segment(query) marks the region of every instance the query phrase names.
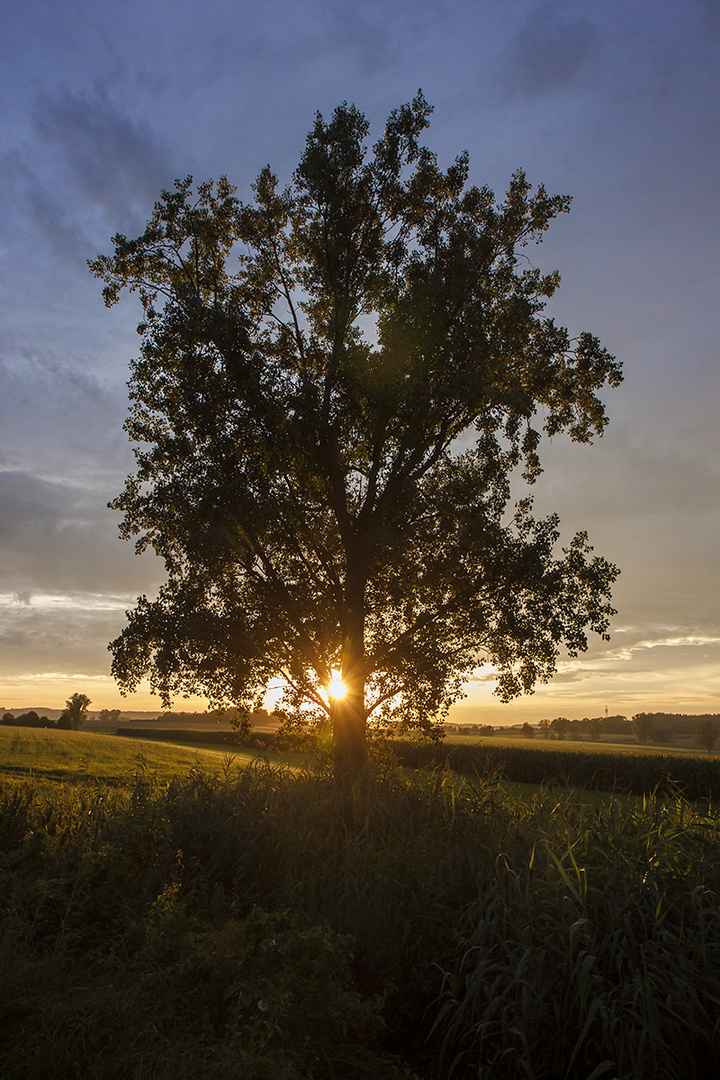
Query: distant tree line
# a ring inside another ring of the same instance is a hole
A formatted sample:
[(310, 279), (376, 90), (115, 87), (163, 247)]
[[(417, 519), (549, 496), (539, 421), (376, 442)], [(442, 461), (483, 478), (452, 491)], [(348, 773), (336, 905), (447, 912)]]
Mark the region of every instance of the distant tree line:
[(592, 717), (571, 720), (562, 716), (551, 719), (540, 720), (537, 726), (539, 734), (546, 738), (555, 738), (559, 740), (572, 739), (587, 739), (591, 741), (598, 741), (604, 735), (632, 735), (632, 726), (625, 716), (619, 715)]
[(55, 721), (51, 720), (46, 716), (39, 716), (35, 710), (30, 710), (17, 716), (10, 712), (5, 710), (0, 720), (0, 724), (4, 726), (11, 726), (41, 728), (54, 728), (58, 726)]
[[(643, 743), (650, 742), (671, 745), (677, 737), (694, 736), (699, 745), (707, 749), (707, 742), (711, 739), (710, 753), (720, 733), (720, 714), (704, 714), (638, 713), (633, 717), (632, 724), (633, 732), (638, 742)], [(713, 739), (712, 731), (717, 731)]]
[[(233, 708), (213, 709), (202, 712), (174, 711), (166, 711), (157, 716), (155, 722), (160, 723), (224, 724), (228, 723), (236, 730), (243, 726), (244, 718), (240, 710)], [(266, 709), (262, 708), (254, 711), (250, 718), (250, 726), (268, 723), (271, 719), (270, 713)]]
[[(76, 730), (87, 720), (87, 711), (91, 701), (86, 694), (74, 693), (66, 702), (66, 707), (56, 722), (45, 716), (40, 717), (35, 710), (30, 710), (16, 717), (12, 712), (5, 711), (0, 722), (4, 726), (30, 727), (37, 728), (55, 728), (63, 730)], [(102, 710), (101, 714), (106, 713), (115, 715), (119, 718), (121, 710)]]
[[(537, 735), (545, 739), (599, 741), (603, 736), (622, 735), (635, 738), (638, 743), (655, 743), (663, 745), (672, 745), (678, 737), (694, 736), (696, 744), (711, 753), (720, 736), (720, 714), (637, 713), (630, 719), (621, 714), (570, 720), (562, 716), (551, 719), (542, 719), (536, 725), (526, 722), (521, 725), (513, 725), (513, 729), (526, 738), (533, 738)], [(474, 724), (452, 725), (447, 724), (443, 726), (446, 733), (457, 732), (489, 736), (507, 729), (502, 728), (496, 729), (486, 724)]]

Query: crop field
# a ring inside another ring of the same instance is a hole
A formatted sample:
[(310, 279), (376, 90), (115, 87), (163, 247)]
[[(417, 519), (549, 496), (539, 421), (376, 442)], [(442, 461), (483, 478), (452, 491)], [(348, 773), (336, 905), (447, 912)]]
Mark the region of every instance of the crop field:
[(709, 1080), (717, 1075), (720, 1038), (720, 814), (710, 798), (691, 802), (674, 793), (634, 798), (610, 794), (591, 802), (581, 792), (507, 784), (497, 773), (467, 778), (446, 768), (371, 771), (348, 792), (325, 771), (274, 765), (277, 755), (192, 748), (85, 733), (0, 728), (0, 1076), (7, 1080), (486, 1080), (565, 1077), (569, 1080)]

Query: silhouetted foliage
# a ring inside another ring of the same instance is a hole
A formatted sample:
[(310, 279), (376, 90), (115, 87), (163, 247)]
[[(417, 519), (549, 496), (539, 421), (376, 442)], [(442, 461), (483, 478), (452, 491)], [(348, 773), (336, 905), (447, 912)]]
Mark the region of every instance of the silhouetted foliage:
[(720, 724), (720, 714), (686, 714), (659, 712), (636, 714), (639, 716), (648, 717), (653, 730), (671, 729), (676, 735), (688, 737), (695, 735), (699, 723), (706, 720), (710, 720)]
[(555, 735), (558, 739), (563, 740), (570, 734), (571, 726), (571, 721), (565, 717), (558, 717), (553, 719), (549, 726), (550, 732)]
[(75, 692), (66, 702), (66, 708), (57, 721), (57, 727), (66, 730), (77, 730), (80, 726), (87, 718), (87, 710), (91, 702), (87, 695)]
[(720, 735), (720, 725), (712, 717), (705, 717), (697, 726), (695, 739), (697, 744), (705, 749), (708, 754), (712, 753), (715, 745)]
[(119, 721), (121, 714), (121, 709), (109, 709), (105, 708), (100, 710), (98, 718), (100, 722), (105, 723), (113, 724)]
[(616, 715), (604, 716), (599, 718), (602, 722), (602, 730), (604, 734), (620, 734), (633, 735), (633, 728), (631, 722), (623, 715), (618, 714)]
[[(574, 338), (541, 313), (560, 276), (532, 268), (524, 252), (571, 203), (514, 173), (502, 204), (487, 187), (469, 186), (466, 153), (444, 171), (419, 140), (432, 110), (421, 96), (393, 113), (369, 155), (367, 122), (354, 106), (340, 105), (328, 124), (319, 113), (292, 181), (285, 189), (267, 167), (254, 185), (255, 203), (243, 206), (226, 178), (194, 187), (188, 177), (163, 194), (142, 237), (115, 236), (115, 252), (90, 264), (112, 306), (123, 289), (138, 291), (144, 310), (141, 355), (132, 365), (129, 437), (136, 443), (137, 470), (112, 506), (125, 514), (120, 533), (164, 557), (168, 576), (155, 601), (141, 596), (124, 632), (112, 643), (113, 672), (125, 692), (147, 675), (168, 708), (174, 693), (201, 693), (250, 715), (274, 678), (288, 686), (281, 707), (286, 720), (333, 724), (337, 771), (358, 769), (365, 759), (367, 720), (435, 735), (468, 674), (483, 660), (497, 665), (499, 696), (505, 701), (552, 677), (561, 648), (573, 655), (587, 647), (587, 630), (606, 636), (615, 567), (593, 554), (584, 532), (557, 556), (558, 518), (534, 519), (531, 499), (522, 499), (509, 521), (510, 476), (517, 467), (531, 483), (540, 473), (538, 413), (545, 431), (588, 443), (607, 423), (598, 390), (621, 382), (620, 366), (588, 332)], [(344, 700), (329, 701), (324, 693), (334, 668), (340, 670), (348, 691)]]
[(639, 743), (644, 743), (648, 741), (653, 727), (653, 719), (652, 715), (644, 713), (639, 713), (632, 717), (632, 726), (634, 735)]
[(49, 720), (47, 716), (39, 716), (35, 710), (30, 710), (15, 717), (13, 713), (7, 712), (4, 714), (0, 723), (7, 726), (39, 728), (51, 728), (56, 726), (54, 722)]
[(595, 742), (599, 741), (603, 732), (603, 719), (598, 717), (596, 718), (586, 718), (584, 721), (584, 726), (588, 739)]
[(655, 720), (652, 725), (650, 732), (650, 739), (654, 742), (666, 745), (672, 745), (676, 739), (676, 732), (673, 724), (665, 720)]

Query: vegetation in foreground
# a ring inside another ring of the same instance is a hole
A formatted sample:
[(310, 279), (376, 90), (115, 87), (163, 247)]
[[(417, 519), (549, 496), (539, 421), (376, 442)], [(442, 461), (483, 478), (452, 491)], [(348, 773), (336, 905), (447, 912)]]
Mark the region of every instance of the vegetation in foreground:
[(2, 786), (0, 816), (0, 901), (6, 914), (0, 945), (0, 1071), (5, 1078), (268, 1078), (389, 1078), (622, 1077), (629, 1080), (716, 1075), (720, 992), (720, 866), (717, 810), (675, 799), (613, 800), (592, 809), (546, 792), (518, 801), (493, 780), (470, 785), (447, 771), (366, 778), (350, 799), (326, 773), (291, 773), (264, 766), (210, 774), (195, 768), (164, 784), (140, 761), (127, 785), (105, 785), (88, 776), (49, 785), (17, 780)]

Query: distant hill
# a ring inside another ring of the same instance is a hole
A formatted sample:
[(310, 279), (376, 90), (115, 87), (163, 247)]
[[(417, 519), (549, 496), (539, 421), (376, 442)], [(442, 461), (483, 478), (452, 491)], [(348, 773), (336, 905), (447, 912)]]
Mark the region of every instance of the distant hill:
[[(6, 712), (9, 712), (16, 716), (32, 711), (36, 712), (40, 716), (46, 716), (49, 720), (56, 721), (63, 713), (64, 709), (52, 708), (30, 705), (31, 706), (22, 705), (16, 706), (9, 705), (0, 707), (0, 716)], [(160, 712), (158, 709), (150, 711), (126, 710), (121, 710), (121, 720), (141, 720), (146, 722), (157, 719)], [(99, 709), (88, 711), (88, 723), (98, 719)]]

